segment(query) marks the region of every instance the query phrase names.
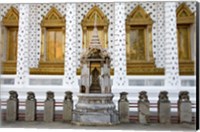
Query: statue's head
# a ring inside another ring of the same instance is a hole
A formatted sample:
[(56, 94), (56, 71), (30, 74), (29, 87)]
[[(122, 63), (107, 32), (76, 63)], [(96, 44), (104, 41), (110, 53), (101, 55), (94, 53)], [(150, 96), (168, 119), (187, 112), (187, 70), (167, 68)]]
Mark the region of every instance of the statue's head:
[(35, 94), (32, 92), (28, 92), (27, 95), (28, 93), (27, 100), (35, 100)]
[(165, 101), (163, 102), (168, 101), (169, 101), (168, 98), (167, 94), (168, 96), (168, 92), (166, 91), (161, 91), (159, 95), (159, 101)]
[(189, 92), (187, 91), (180, 91), (179, 94), (179, 101), (189, 101), (190, 100), (189, 97)]
[(54, 100), (54, 93), (50, 91), (48, 91), (47, 94), (47, 100)]
[(72, 100), (72, 92), (70, 91), (66, 91), (65, 94), (65, 100), (69, 100), (67, 99)]
[(120, 100), (123, 101), (127, 101), (127, 94), (129, 93), (125, 92), (121, 92), (120, 95)]
[(10, 100), (14, 100), (18, 99), (18, 95), (17, 92), (12, 90), (13, 91), (9, 91), (10, 97), (9, 98)]
[(148, 101), (148, 99), (147, 92), (145, 91), (141, 91), (139, 94), (139, 100), (145, 102), (143, 101)]

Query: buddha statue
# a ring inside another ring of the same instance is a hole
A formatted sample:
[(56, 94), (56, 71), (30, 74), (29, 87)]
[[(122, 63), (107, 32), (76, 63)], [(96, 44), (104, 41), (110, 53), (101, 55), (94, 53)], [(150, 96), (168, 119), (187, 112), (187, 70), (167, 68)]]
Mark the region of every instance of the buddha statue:
[(100, 83), (99, 79), (100, 81), (99, 76), (100, 74), (96, 67), (95, 67), (92, 72), (92, 83), (90, 87), (90, 93), (100, 93), (101, 91)]

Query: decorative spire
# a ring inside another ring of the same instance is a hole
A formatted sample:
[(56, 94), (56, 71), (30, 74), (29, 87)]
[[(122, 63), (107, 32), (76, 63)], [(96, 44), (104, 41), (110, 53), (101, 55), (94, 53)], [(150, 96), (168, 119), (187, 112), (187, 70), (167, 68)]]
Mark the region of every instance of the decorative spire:
[(90, 42), (90, 46), (88, 47), (92, 48), (96, 48), (101, 49), (102, 47), (102, 46), (99, 39), (98, 34), (97, 25), (96, 20), (97, 22), (97, 12), (95, 12), (94, 26), (94, 28), (92, 34), (91, 41)]

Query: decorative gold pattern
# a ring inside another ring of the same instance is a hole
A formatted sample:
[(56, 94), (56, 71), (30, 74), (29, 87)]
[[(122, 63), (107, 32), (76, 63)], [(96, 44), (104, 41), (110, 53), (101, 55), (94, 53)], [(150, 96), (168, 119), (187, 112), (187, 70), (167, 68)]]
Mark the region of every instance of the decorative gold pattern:
[(156, 65), (155, 67), (154, 62), (136, 62), (132, 63), (128, 63), (127, 66), (127, 75), (164, 75), (164, 68), (156, 68)]
[(14, 26), (18, 26), (19, 20), (19, 14), (18, 10), (11, 6), (11, 7), (8, 11), (6, 15), (3, 17), (2, 24), (5, 26), (10, 26), (8, 27)]
[(2, 36), (3, 47), (6, 46), (6, 59), (2, 64), (2, 74), (16, 74), (16, 70), (17, 52), (17, 48), (18, 28), (19, 18), (19, 14), (18, 10), (11, 6), (11, 7), (3, 18), (2, 21), (2, 26), (5, 27), (2, 33), (3, 38)]
[(152, 47), (152, 26), (153, 22), (149, 14), (147, 14), (143, 8), (139, 5), (127, 16), (126, 23), (126, 41), (127, 67), (127, 75), (155, 75), (153, 74), (159, 75), (164, 74), (164, 69), (158, 68), (155, 67), (153, 56)]
[(59, 12), (55, 7), (52, 7), (50, 11), (48, 12), (46, 16), (43, 16), (43, 20), (41, 22), (41, 27), (65, 27), (65, 16), (62, 16)]
[(191, 26), (194, 22), (194, 13), (192, 13), (188, 6), (184, 3), (183, 3), (177, 8), (176, 12), (177, 20), (177, 36), (178, 44), (179, 62), (179, 69), (180, 75), (194, 75), (194, 61), (192, 60), (191, 53), (191, 36)]
[(52, 7), (50, 11), (48, 12), (46, 16), (43, 16), (43, 20), (41, 21), (42, 35), (41, 54), (39, 65), (39, 67), (37, 68), (31, 68), (30, 71), (31, 74), (51, 74), (63, 75), (64, 73), (64, 59), (65, 39), (65, 16), (62, 16), (55, 7)]
[(30, 70), (30, 74), (40, 74), (55, 75), (64, 75), (64, 62), (59, 62), (55, 63), (49, 62), (40, 62), (39, 67), (40, 68), (31, 68)]
[(83, 48), (88, 48), (89, 44), (92, 34), (93, 29), (94, 27), (95, 17), (96, 15), (96, 26), (98, 30), (98, 35), (103, 48), (107, 48), (108, 46), (108, 37), (107, 39), (108, 33), (108, 29), (109, 21), (105, 15), (103, 13), (98, 7), (99, 6), (94, 6), (87, 14), (83, 19), (81, 23), (83, 32)]
[(6, 61), (2, 63), (2, 74), (16, 74), (16, 61)]
[(152, 25), (153, 23), (153, 22), (149, 14), (147, 14), (143, 8), (139, 5), (136, 7), (135, 8), (128, 16), (127, 15), (126, 24), (127, 26), (138, 25)]
[(184, 3), (183, 3), (177, 8), (176, 12), (177, 20), (177, 24), (190, 24), (194, 23), (194, 13), (192, 13), (188, 6)]

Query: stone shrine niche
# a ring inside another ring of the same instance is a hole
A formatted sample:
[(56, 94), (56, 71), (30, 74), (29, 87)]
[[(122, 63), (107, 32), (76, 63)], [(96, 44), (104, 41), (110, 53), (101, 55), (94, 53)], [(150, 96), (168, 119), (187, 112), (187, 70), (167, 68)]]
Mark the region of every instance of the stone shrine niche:
[(164, 69), (158, 68), (156, 68), (155, 63), (155, 61), (153, 57), (152, 42), (152, 27), (153, 21), (150, 16), (150, 14), (147, 14), (145, 10), (139, 5), (127, 16), (126, 21), (126, 49), (127, 69), (127, 74), (130, 75), (145, 75), (164, 74)]
[(65, 37), (65, 16), (62, 16), (60, 12), (54, 7), (52, 7), (45, 17), (44, 15), (43, 18), (43, 20), (41, 22), (42, 36), (41, 41), (42, 39), (41, 46), (41, 54), (38, 68), (31, 68), (30, 72), (32, 73), (30, 74), (64, 74), (64, 65)]
[(195, 22), (195, 18), (194, 13), (192, 13), (188, 6), (184, 3), (183, 3), (177, 8), (176, 12), (177, 22), (177, 35), (178, 51), (180, 75), (194, 75), (194, 60), (195, 54), (194, 56), (195, 48), (194, 50), (195, 40), (195, 30), (194, 26)]
[[(110, 56), (107, 50), (103, 48), (100, 42), (99, 36), (98, 34), (98, 30), (96, 26), (94, 26), (90, 42), (88, 43), (89, 47), (85, 50), (81, 56), (81, 71), (80, 84), (79, 82), (80, 88), (80, 93), (76, 96), (78, 96), (78, 101), (75, 107), (73, 118), (73, 123), (81, 125), (108, 125), (117, 124), (119, 123), (119, 119), (117, 111), (115, 109), (115, 105), (112, 100), (114, 96), (111, 92), (111, 88), (110, 67)], [(95, 21), (97, 20), (95, 17)]]
[(11, 6), (7, 13), (6, 14), (3, 18), (2, 23), (2, 32), (1, 30), (2, 35), (2, 39), (3, 45), (2, 44), (3, 59), (2, 68), (3, 66), (2, 73), (5, 74), (16, 74), (16, 68), (17, 56), (18, 38), (18, 30), (19, 18), (19, 14), (18, 10)]
[(106, 50), (103, 50), (100, 46), (100, 44), (97, 36), (97, 38), (93, 35), (91, 42), (91, 44), (96, 41), (96, 43), (99, 43), (99, 46), (100, 47), (95, 47), (97, 46), (93, 45), (90, 47), (88, 49), (82, 56), (81, 59), (81, 72), (80, 91), (82, 93), (109, 93), (111, 92), (110, 75), (110, 58)]

